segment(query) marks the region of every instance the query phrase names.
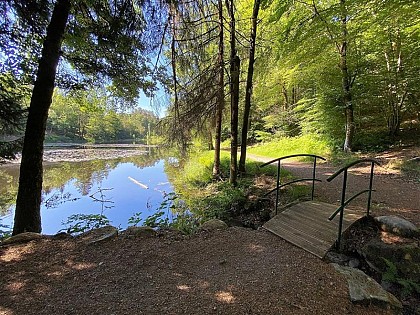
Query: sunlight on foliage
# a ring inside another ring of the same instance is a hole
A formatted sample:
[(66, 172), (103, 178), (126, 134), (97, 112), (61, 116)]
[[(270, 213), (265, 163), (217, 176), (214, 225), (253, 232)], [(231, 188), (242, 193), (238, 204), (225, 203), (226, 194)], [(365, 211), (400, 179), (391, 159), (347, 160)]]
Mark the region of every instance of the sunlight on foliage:
[(58, 232), (65, 232), (69, 234), (75, 234), (75, 235), (83, 233), (93, 229), (95, 229), (106, 226), (110, 224), (110, 222), (106, 216), (102, 214), (75, 214), (68, 217), (67, 221), (61, 223), (67, 227)]
[(328, 143), (315, 135), (304, 135), (299, 137), (287, 138), (289, 137), (274, 140), (270, 142), (261, 144), (254, 146), (249, 149), (249, 153), (269, 157), (275, 158), (293, 154), (298, 154), (302, 153), (313, 154), (319, 155), (325, 157), (331, 155), (331, 150), (329, 147)]

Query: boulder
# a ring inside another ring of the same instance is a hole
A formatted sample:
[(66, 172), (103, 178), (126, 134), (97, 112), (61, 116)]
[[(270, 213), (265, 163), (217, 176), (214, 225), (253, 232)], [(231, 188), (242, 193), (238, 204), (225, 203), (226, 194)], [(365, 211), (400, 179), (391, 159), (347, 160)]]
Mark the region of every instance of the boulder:
[(157, 233), (153, 228), (146, 226), (136, 227), (138, 226), (129, 226), (123, 233), (124, 235), (128, 237), (153, 237), (157, 235)]
[(202, 224), (200, 227), (201, 230), (209, 231), (218, 230), (223, 230), (228, 228), (228, 226), (225, 222), (218, 219), (210, 219)]
[(362, 249), (362, 254), (367, 262), (372, 268), (381, 273), (386, 272), (389, 267), (386, 262), (387, 260), (396, 266), (399, 274), (401, 278), (411, 280), (417, 283), (420, 283), (420, 247), (414, 242), (407, 244), (389, 244), (376, 240), (372, 240), (365, 245)]
[(385, 290), (374, 280), (368, 276), (361, 270), (336, 264), (331, 264), (340, 274), (344, 275), (348, 283), (350, 299), (353, 303), (368, 305), (372, 304), (385, 309), (390, 309), (396, 314), (400, 314), (402, 311), (402, 304), (395, 296)]
[(0, 242), (0, 245), (7, 245), (11, 244), (24, 243), (48, 237), (39, 233), (31, 232), (24, 232), (8, 238)]
[(77, 238), (88, 244), (95, 244), (100, 243), (114, 238), (119, 235), (118, 234), (118, 229), (112, 226), (108, 225), (100, 228), (94, 229), (84, 233), (80, 234)]
[(381, 216), (375, 217), (375, 220), (379, 226), (381, 230), (405, 237), (413, 237), (419, 235), (419, 229), (412, 223), (403, 218), (393, 215), (388, 216)]
[(70, 234), (65, 232), (60, 232), (56, 234), (51, 236), (52, 239), (57, 240), (62, 240), (71, 239), (74, 237)]

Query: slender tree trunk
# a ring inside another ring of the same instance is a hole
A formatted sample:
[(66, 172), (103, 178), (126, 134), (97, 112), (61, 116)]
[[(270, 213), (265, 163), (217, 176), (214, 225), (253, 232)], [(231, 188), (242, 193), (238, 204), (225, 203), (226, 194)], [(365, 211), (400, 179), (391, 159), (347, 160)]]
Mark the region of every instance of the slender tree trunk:
[(248, 132), (250, 111), (251, 107), (251, 100), (253, 85), (253, 79), (255, 56), (255, 47), (256, 41), (257, 23), (259, 10), (261, 1), (259, 0), (255, 0), (253, 9), (252, 18), (252, 23), (250, 39), (249, 61), (246, 86), (246, 90), (243, 121), (242, 128), (241, 148), (241, 152), (239, 164), (239, 171), (245, 173), (246, 169), (245, 168), (247, 145)]
[(343, 102), (344, 101), (346, 122), (345, 127), (346, 130), (345, 135), (345, 140), (343, 150), (346, 152), (351, 152), (352, 150), (353, 140), (355, 132), (354, 111), (352, 101), (351, 86), (350, 77), (347, 64), (347, 41), (348, 37), (347, 22), (347, 12), (345, 0), (340, 0), (341, 12), (341, 17), (342, 39), (340, 50), (340, 67), (342, 78)]
[(237, 56), (235, 56), (232, 63), (231, 68), (231, 117), (231, 152), (230, 175), (230, 183), (236, 187), (237, 181), (238, 167), (237, 163), (238, 139), (238, 127), (239, 105), (239, 86), (240, 64), (240, 58)]
[(391, 30), (389, 30), (389, 44), (390, 42), (389, 54), (385, 51), (385, 57), (387, 64), (388, 80), (387, 84), (388, 88), (388, 105), (390, 109), (390, 114), (388, 118), (388, 127), (389, 135), (393, 138), (398, 134), (400, 127), (402, 116), (402, 108), (408, 92), (404, 83), (403, 77), (404, 79), (401, 43), (401, 36), (399, 27), (397, 27), (394, 38)]
[(220, 161), (221, 139), (221, 133), (222, 121), (224, 105), (224, 42), (223, 19), (223, 7), (222, 0), (218, 0), (219, 29), (219, 42), (218, 53), (219, 73), (218, 82), (219, 90), (217, 102), (216, 122), (215, 139), (214, 163), (213, 170), (213, 178), (220, 178)]
[(230, 86), (231, 108), (231, 149), (230, 172), (230, 176), (229, 181), (234, 187), (237, 183), (238, 164), (237, 161), (238, 139), (238, 115), (239, 93), (239, 78), (240, 60), (237, 55), (236, 46), (236, 32), (234, 10), (234, 0), (226, 0), (226, 5), (229, 13), (230, 21)]
[(17, 198), (13, 232), (13, 235), (28, 231), (33, 232), (41, 232), (41, 220), (40, 211), (43, 171), (42, 163), (43, 159), (43, 143), (44, 141), (49, 108), (51, 104), (57, 67), (61, 53), (60, 51), (63, 37), (71, 5), (69, 0), (58, 0), (54, 8), (50, 23), (47, 29), (47, 34), (43, 44), (42, 55), (38, 68), (37, 77), (32, 94), (26, 126), (20, 171), (19, 186)]

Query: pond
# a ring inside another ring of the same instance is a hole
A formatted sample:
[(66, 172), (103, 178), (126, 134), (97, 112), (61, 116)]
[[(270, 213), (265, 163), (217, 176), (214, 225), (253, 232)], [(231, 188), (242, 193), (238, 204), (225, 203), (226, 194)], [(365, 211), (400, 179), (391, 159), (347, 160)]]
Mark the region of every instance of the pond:
[[(130, 155), (124, 158), (104, 159), (99, 159), (77, 162), (57, 162), (44, 164), (44, 177), (41, 208), (42, 228), (42, 234), (54, 234), (61, 230), (66, 229), (69, 225), (64, 224), (70, 216), (77, 214), (105, 215), (112, 225), (123, 229), (127, 227), (130, 217), (137, 213), (142, 213), (138, 216), (143, 220), (155, 213), (168, 193), (174, 191), (165, 172), (165, 160), (150, 153), (139, 153), (139, 155)], [(18, 186), (19, 164), (0, 165), (0, 224), (9, 226), (13, 226), (15, 202)]]

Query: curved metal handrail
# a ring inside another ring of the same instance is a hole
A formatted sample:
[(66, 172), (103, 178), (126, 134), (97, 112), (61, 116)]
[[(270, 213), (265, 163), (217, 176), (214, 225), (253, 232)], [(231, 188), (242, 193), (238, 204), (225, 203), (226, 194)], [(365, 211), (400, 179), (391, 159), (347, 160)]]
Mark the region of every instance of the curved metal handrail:
[[(343, 221), (345, 207), (352, 201), (356, 198), (365, 193), (368, 193), (367, 210), (367, 216), (370, 216), (371, 195), (374, 190), (372, 189), (373, 185), (374, 166), (375, 164), (379, 166), (380, 164), (379, 162), (373, 159), (361, 159), (350, 163), (346, 165), (337, 171), (326, 180), (330, 182), (336, 178), (339, 174), (343, 173), (343, 183), (342, 190), (341, 203), (337, 210), (332, 213), (328, 219), (333, 220), (338, 213), (340, 213), (339, 228), (338, 234), (337, 245), (338, 249), (340, 249), (341, 237)], [(363, 163), (370, 163), (371, 167), (369, 183), (369, 188), (361, 191), (346, 200), (347, 177), (348, 173), (348, 169), (354, 166)]]
[(323, 157), (317, 155), (309, 154), (295, 154), (291, 155), (285, 156), (278, 158), (277, 158), (268, 162), (267, 162), (259, 166), (262, 167), (263, 167), (277, 161), (286, 159), (296, 157), (312, 157), (321, 159), (325, 161), (326, 159)]
[(380, 163), (377, 161), (373, 159), (360, 159), (346, 165), (334, 173), (334, 174), (327, 178), (327, 181), (330, 182), (340, 174), (344, 171), (358, 164), (369, 162), (373, 163), (379, 166), (380, 166)]
[[(311, 154), (294, 154), (292, 155), (285, 156), (278, 158), (274, 159), (263, 164), (259, 166), (261, 168), (270, 164), (277, 162), (277, 180), (276, 187), (265, 194), (264, 196), (266, 196), (275, 191), (276, 191), (275, 215), (277, 215), (278, 208), (279, 194), (280, 188), (284, 187), (291, 184), (298, 182), (307, 181), (312, 181), (312, 187), (311, 198), (313, 201), (314, 195), (314, 187), (315, 181), (321, 182), (321, 180), (316, 178), (316, 165), (317, 159), (326, 160), (325, 158), (317, 155)], [(314, 159), (313, 163), (313, 167), (312, 178), (305, 178), (293, 180), (284, 184), (280, 184), (280, 177), (281, 161), (287, 159), (296, 157), (311, 157)]]

